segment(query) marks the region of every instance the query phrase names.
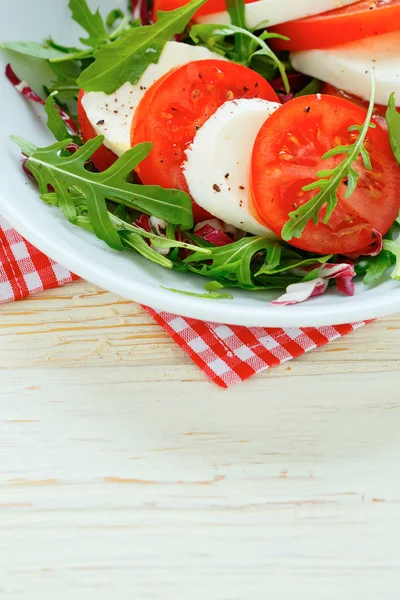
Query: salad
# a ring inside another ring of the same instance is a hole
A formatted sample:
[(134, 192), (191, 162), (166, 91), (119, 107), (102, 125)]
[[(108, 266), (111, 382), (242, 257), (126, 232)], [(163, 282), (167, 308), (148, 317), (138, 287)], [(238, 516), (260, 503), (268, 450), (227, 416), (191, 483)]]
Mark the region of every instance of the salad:
[(47, 61), (55, 80), (38, 95), (8, 64), (5, 74), (21, 95), (44, 106), (48, 127), (56, 141), (45, 148), (13, 135), (23, 155), (22, 165), (27, 175), (36, 180), (42, 201), (59, 209), (73, 225), (86, 229), (118, 252), (130, 248), (160, 266), (205, 278), (204, 294), (170, 290), (211, 299), (230, 299), (230, 289), (277, 290), (273, 304), (290, 305), (324, 293), (332, 285), (343, 294), (354, 295), (357, 277), (367, 285), (376, 284), (390, 268), (393, 279), (400, 279), (400, 18), (400, 0), (225, 0), (174, 0), (134, 1), (126, 10), (113, 9), (104, 20), (99, 11), (92, 12), (85, 0), (68, 0), (72, 19), (86, 31), (79, 47), (62, 45), (50, 37), (42, 43), (22, 41), (0, 44), (1, 49)]

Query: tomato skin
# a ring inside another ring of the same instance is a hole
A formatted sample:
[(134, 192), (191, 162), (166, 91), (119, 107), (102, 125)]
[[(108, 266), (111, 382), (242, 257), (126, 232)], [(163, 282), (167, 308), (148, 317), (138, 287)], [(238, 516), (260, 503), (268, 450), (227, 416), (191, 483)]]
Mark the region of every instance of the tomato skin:
[[(207, 0), (207, 2), (196, 11), (193, 18), (194, 20), (198, 17), (221, 12), (226, 11), (226, 0)], [(157, 11), (170, 11), (183, 6), (189, 2), (189, 0), (154, 0), (153, 5), (153, 13), (152, 15), (153, 21), (157, 21)], [(256, 1), (258, 0), (245, 0), (245, 5)]]
[[(272, 115), (260, 130), (253, 148), (251, 182), (254, 217), (280, 236), (290, 213), (316, 195), (318, 191), (303, 192), (302, 188), (316, 180), (317, 171), (333, 168), (343, 161), (343, 154), (323, 161), (322, 156), (330, 149), (341, 144), (347, 145), (353, 142), (357, 134), (348, 132), (348, 127), (364, 123), (366, 116), (366, 111), (344, 99), (331, 96), (311, 95), (290, 101)], [(339, 202), (327, 224), (323, 223), (324, 210), (320, 211), (318, 224), (309, 222), (300, 238), (292, 238), (289, 243), (301, 249), (320, 254), (346, 254), (359, 250), (373, 242), (373, 229), (384, 235), (397, 217), (400, 206), (400, 170), (393, 156), (387, 132), (376, 123), (376, 128), (369, 130), (365, 145), (370, 154), (373, 170), (368, 172), (359, 158), (354, 165), (360, 176), (358, 186), (349, 199), (345, 199), (346, 185), (342, 181), (338, 192)]]
[(139, 165), (138, 171), (143, 184), (159, 185), (165, 188), (174, 188), (189, 191), (182, 170), (182, 165), (185, 160), (185, 150), (193, 140), (196, 132), (207, 119), (227, 100), (258, 97), (277, 102), (278, 98), (270, 85), (260, 76), (246, 67), (226, 61), (212, 60), (199, 60), (176, 68), (148, 89), (142, 99), (134, 115), (131, 132), (131, 146), (144, 141), (153, 142), (153, 149), (149, 156)]
[(320, 49), (343, 44), (360, 39), (400, 30), (400, 0), (363, 0), (360, 2), (318, 15), (285, 23), (272, 27), (269, 31), (288, 37), (289, 41), (274, 39), (270, 40), (271, 46), (276, 50), (300, 50)]
[[(87, 116), (82, 103), (82, 99), (85, 94), (84, 90), (81, 90), (78, 97), (78, 120), (83, 140), (85, 142), (98, 136), (97, 135)], [(92, 158), (93, 163), (100, 172), (104, 171), (114, 164), (118, 158), (112, 151), (105, 146), (103, 144), (94, 154)]]
[[(354, 95), (339, 89), (332, 85), (324, 82), (321, 92), (323, 94), (329, 95), (348, 100), (353, 103), (367, 110), (369, 105), (367, 101)], [(387, 106), (376, 104), (374, 107), (373, 118), (385, 129), (387, 129), (387, 125), (385, 116), (387, 110)], [(397, 110), (400, 114), (400, 107), (397, 107)]]

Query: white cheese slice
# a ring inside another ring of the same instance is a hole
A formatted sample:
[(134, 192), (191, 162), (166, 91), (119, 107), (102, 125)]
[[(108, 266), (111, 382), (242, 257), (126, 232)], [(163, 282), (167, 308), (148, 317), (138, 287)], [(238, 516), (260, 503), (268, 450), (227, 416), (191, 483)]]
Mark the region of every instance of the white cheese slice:
[(250, 191), (249, 187), (252, 149), (257, 135), (261, 127), (271, 114), (279, 108), (280, 104), (260, 99), (240, 99), (226, 102), (206, 121), (196, 134), (192, 143), (186, 152), (187, 159), (183, 166), (183, 170), (191, 195), (200, 206), (219, 219), (244, 231), (257, 235), (276, 238), (272, 232), (261, 224), (252, 216), (250, 208)]
[[(352, 4), (360, 0), (260, 0), (246, 5), (245, 10), (247, 26), (251, 29), (255, 28), (262, 24), (267, 27), (290, 21), (299, 19), (336, 9), (346, 5)], [(230, 18), (227, 12), (225, 11), (197, 18), (197, 22), (207, 23), (230, 24)]]
[(336, 87), (366, 100), (370, 100), (371, 86), (370, 70), (374, 71), (377, 89), (376, 96), (376, 103), (386, 105), (392, 92), (396, 93), (396, 104), (400, 107), (400, 28), (399, 31), (377, 36), (322, 50), (312, 50), (291, 53), (291, 61), (294, 68), (301, 72), (324, 81)]
[(119, 157), (130, 148), (130, 131), (133, 115), (146, 90), (156, 81), (175, 67), (197, 60), (210, 59), (224, 60), (222, 56), (212, 52), (208, 48), (192, 46), (172, 41), (166, 43), (159, 59), (158, 63), (149, 65), (137, 84), (126, 83), (112, 94), (108, 95), (102, 92), (93, 92), (85, 93), (82, 100), (83, 107), (97, 135), (104, 135), (104, 145), (111, 150)]

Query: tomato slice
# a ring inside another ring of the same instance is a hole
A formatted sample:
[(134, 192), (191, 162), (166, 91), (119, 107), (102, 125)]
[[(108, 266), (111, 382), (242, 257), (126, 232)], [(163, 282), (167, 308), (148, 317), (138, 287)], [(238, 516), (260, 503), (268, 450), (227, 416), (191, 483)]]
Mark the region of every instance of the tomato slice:
[(147, 90), (136, 111), (132, 122), (131, 137), (131, 145), (146, 141), (153, 142), (153, 149), (149, 156), (139, 165), (138, 171), (143, 184), (159, 185), (166, 188), (174, 188), (189, 191), (182, 170), (182, 164), (185, 160), (185, 150), (193, 140), (196, 132), (209, 117), (226, 101), (241, 98), (260, 98), (278, 102), (277, 95), (267, 81), (247, 67), (226, 61), (214, 60), (199, 60), (179, 67), (170, 72)]
[[(81, 90), (78, 97), (78, 120), (83, 140), (85, 142), (96, 137), (97, 135), (92, 125), (87, 116), (82, 103), (82, 99), (85, 93), (84, 90)], [(93, 163), (99, 171), (106, 171), (118, 158), (114, 153), (105, 146), (103, 144), (94, 154), (92, 158)]]
[[(353, 103), (367, 110), (369, 103), (359, 97), (339, 89), (332, 85), (324, 82), (321, 92), (324, 94), (330, 95), (348, 100)], [(386, 129), (387, 125), (385, 117), (388, 106), (376, 104), (374, 108), (373, 116), (376, 121), (378, 121), (381, 126)], [(397, 107), (397, 111), (400, 112), (400, 107)]]
[(271, 45), (278, 50), (301, 50), (318, 49), (347, 43), (355, 40), (395, 31), (400, 29), (400, 0), (362, 0), (362, 1), (331, 11), (318, 15), (281, 24), (271, 28), (270, 31), (288, 37), (289, 41), (277, 39), (271, 39)]
[[(198, 17), (221, 12), (226, 11), (226, 0), (206, 0), (208, 1), (195, 12), (194, 19)], [(157, 11), (170, 11), (183, 6), (191, 0), (154, 0), (153, 5), (153, 20), (157, 21)], [(256, 1), (258, 0), (245, 0), (245, 5)]]
[[(344, 99), (331, 96), (311, 95), (293, 100), (284, 105), (267, 120), (257, 136), (252, 155), (252, 197), (254, 214), (259, 221), (280, 235), (290, 213), (316, 195), (317, 191), (302, 192), (302, 188), (318, 179), (315, 174), (319, 171), (333, 168), (343, 161), (343, 154), (323, 161), (322, 156), (329, 150), (339, 145), (347, 145), (354, 142), (357, 132), (349, 132), (348, 128), (353, 125), (361, 125), (365, 120), (367, 111)], [(339, 202), (327, 224), (323, 223), (324, 210), (320, 211), (318, 224), (309, 221), (301, 237), (290, 240), (292, 245), (311, 252), (322, 254), (346, 254), (370, 245), (374, 239), (373, 229), (384, 235), (398, 216), (400, 205), (400, 171), (392, 152), (387, 132), (377, 123), (376, 128), (369, 130), (365, 145), (371, 157), (372, 171), (367, 170), (360, 157), (353, 166), (360, 176), (358, 186), (349, 199), (345, 199), (346, 181), (341, 182), (338, 193)]]

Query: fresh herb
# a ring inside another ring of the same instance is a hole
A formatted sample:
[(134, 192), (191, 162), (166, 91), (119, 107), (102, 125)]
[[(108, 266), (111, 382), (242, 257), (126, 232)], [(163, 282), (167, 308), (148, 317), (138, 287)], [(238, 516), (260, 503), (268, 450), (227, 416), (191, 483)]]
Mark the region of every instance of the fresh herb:
[(373, 285), (380, 281), (388, 269), (392, 267), (395, 261), (395, 258), (393, 254), (387, 250), (382, 250), (377, 256), (362, 258), (355, 267), (357, 275), (363, 276), (363, 283), (366, 285)]
[(80, 76), (78, 80), (78, 85), (87, 91), (100, 91), (110, 94), (126, 82), (137, 83), (144, 72), (150, 64), (157, 63), (165, 44), (173, 35), (182, 33), (188, 23), (196, 11), (204, 4), (206, 0), (194, 0), (173, 11), (165, 12), (159, 11), (156, 23), (127, 31), (123, 32), (118, 40), (103, 46), (94, 54), (95, 62), (88, 67)]
[(327, 152), (322, 158), (325, 160), (338, 155), (345, 155), (344, 160), (335, 168), (317, 172), (318, 180), (302, 188), (303, 191), (319, 190), (318, 194), (293, 212), (289, 213), (289, 219), (283, 228), (281, 236), (284, 240), (289, 241), (294, 237), (300, 238), (310, 220), (317, 224), (319, 220), (319, 213), (322, 208), (327, 207), (323, 221), (326, 225), (338, 203), (338, 194), (339, 188), (343, 181), (348, 181), (345, 196), (346, 200), (351, 196), (357, 187), (359, 175), (353, 166), (360, 155), (366, 169), (371, 170), (372, 166), (368, 152), (364, 145), (369, 129), (376, 127), (371, 122), (374, 106), (376, 89), (375, 78), (371, 75), (371, 98), (366, 119), (362, 126), (356, 125), (349, 127), (348, 131), (358, 131), (359, 135), (354, 143), (348, 146), (342, 145)]
[(80, 145), (80, 138), (75, 135), (71, 137), (71, 133), (68, 128), (65, 122), (62, 118), (60, 114), (59, 110), (57, 110), (54, 96), (58, 93), (55, 91), (48, 96), (45, 105), (45, 110), (48, 118), (47, 121), (47, 125), (49, 129), (57, 141), (70, 140), (76, 144)]
[(301, 97), (307, 95), (311, 95), (316, 94), (321, 92), (322, 87), (322, 83), (320, 80), (313, 78), (306, 86), (297, 93), (295, 95), (296, 98)]
[(395, 95), (393, 92), (390, 97), (386, 114), (386, 120), (388, 127), (390, 140), (394, 155), (400, 166), (400, 113), (397, 111), (395, 101)]
[(392, 260), (392, 264), (394, 264), (394, 268), (391, 275), (392, 279), (400, 280), (400, 218), (395, 221), (395, 222), (391, 229), (385, 237), (383, 244), (384, 251), (389, 252), (391, 256)]
[(164, 189), (156, 186), (145, 186), (129, 183), (127, 179), (135, 167), (149, 154), (152, 145), (148, 143), (140, 144), (129, 150), (108, 169), (101, 173), (94, 173), (85, 169), (85, 164), (102, 144), (104, 136), (98, 136), (85, 144), (70, 156), (61, 156), (62, 151), (66, 150), (72, 140), (68, 139), (56, 143), (46, 148), (37, 148), (22, 138), (12, 137), (13, 141), (19, 145), (22, 151), (28, 156), (27, 167), (37, 179), (41, 194), (47, 194), (49, 185), (54, 188), (59, 207), (70, 221), (75, 222), (77, 215), (72, 193), (77, 191), (83, 196), (91, 225), (97, 236), (113, 248), (121, 250), (123, 245), (107, 209), (106, 200), (115, 200), (121, 204), (164, 219), (169, 222), (189, 228), (193, 225), (191, 198), (184, 192)]
[(108, 35), (102, 18), (98, 9), (92, 14), (85, 0), (69, 0), (69, 7), (71, 11), (73, 20), (79, 24), (88, 34), (88, 38), (80, 38), (80, 40), (83, 44), (92, 48), (99, 47), (108, 41)]
[[(279, 72), (281, 76), (287, 93), (291, 90), (288, 80), (284, 63), (278, 57), (269, 47), (265, 40), (275, 37), (283, 37), (276, 34), (271, 34), (265, 31), (259, 36), (244, 28), (235, 25), (199, 24), (192, 27), (190, 31), (190, 37), (196, 44), (200, 43), (204, 44), (211, 50), (225, 56), (230, 60), (244, 65), (249, 67), (253, 59), (267, 59)], [(238, 48), (237, 44), (233, 45), (228, 39), (232, 37), (240, 36), (240, 40), (247, 39), (252, 43), (244, 45), (242, 41)]]
[(230, 294), (226, 294), (218, 293), (214, 291), (209, 291), (211, 292), (201, 294), (201, 293), (190, 292), (188, 291), (171, 288), (163, 287), (165, 286), (159, 286), (163, 289), (175, 293), (182, 294), (182, 295), (206, 299), (218, 300), (225, 299), (233, 300), (233, 296)]

